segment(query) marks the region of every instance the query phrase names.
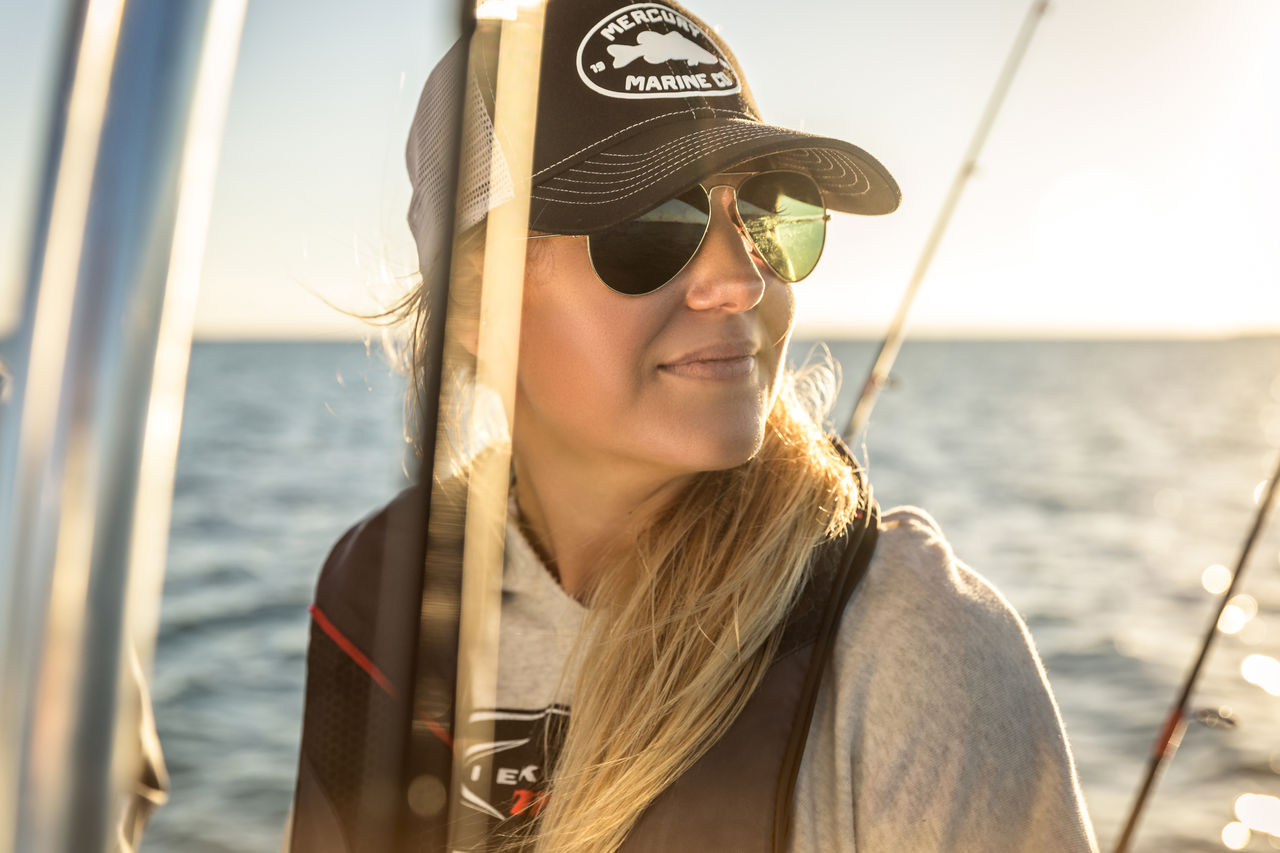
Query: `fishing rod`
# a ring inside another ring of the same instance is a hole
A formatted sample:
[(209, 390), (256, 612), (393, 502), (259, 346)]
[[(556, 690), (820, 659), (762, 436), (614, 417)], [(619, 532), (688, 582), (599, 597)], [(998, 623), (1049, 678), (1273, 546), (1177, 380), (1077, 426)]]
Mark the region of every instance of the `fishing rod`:
[[(461, 14), (467, 56), (458, 83), (450, 179), (448, 223), (458, 222), (457, 195), (476, 188), (457, 185), (465, 165), (478, 163), (489, 175), (488, 189), (511, 186), (511, 198), (489, 197), (487, 213), (475, 227), (483, 230), (483, 259), (478, 291), (453, 300), (460, 290), (478, 286), (458, 271), (463, 252), (475, 251), (454, 234), (449, 262), (423, 274), (431, 275), (428, 341), (432, 346), (428, 383), (422, 390), (419, 418), (422, 458), (419, 480), (429, 492), (422, 557), (423, 575), (405, 789), (409, 810), (397, 832), (402, 839), (428, 838), (428, 849), (466, 850), (489, 834), (491, 781), (485, 774), (466, 775), (471, 761), (494, 741), (494, 717), (473, 712), (497, 707), (497, 658), (516, 375), (533, 150), (545, 2), (538, 0), (504, 2), (464, 2)], [(473, 422), (488, 413), (500, 420), (497, 439), (467, 461), (465, 483), (457, 489), (457, 448), (446, 433), (459, 426), (441, 418), (454, 391), (442, 377), (472, 375), (475, 407), (496, 400), (498, 412), (467, 413)], [(469, 97), (468, 80), (496, 79), (495, 93)], [(479, 305), (479, 316), (460, 316), (450, 308), (460, 302)], [(476, 127), (492, 127), (488, 138), (474, 138)]]
[(485, 241), (474, 365), (477, 408), (484, 397), (500, 404), (499, 439), (479, 453), (469, 467), (459, 620), (453, 767), (449, 816), (449, 850), (463, 849), (463, 842), (487, 836), (490, 816), (479, 804), (492, 804), (491, 775), (470, 776), (468, 761), (488, 751), (494, 741), (495, 717), (473, 713), (496, 709), (502, 580), (511, 470), (511, 436), (515, 410), (516, 380), (535, 129), (545, 8), (544, 0), (524, 0), (500, 24), (493, 120), (495, 134), (489, 172), (508, 171), (514, 192), (506, 202), (490, 198), (490, 209), (484, 223)]
[(1036, 0), (1028, 11), (985, 107), (961, 164), (954, 177), (947, 195), (930, 231), (894, 317), (864, 382), (844, 435), (847, 444), (854, 446), (863, 434), (880, 391), (888, 381), (892, 368), (905, 337), (907, 316), (965, 189), (976, 168), (983, 147), (1040, 22), (1049, 6), (1049, 0)]
[(1113, 853), (1125, 853), (1136, 831), (1143, 809), (1153, 790), (1164, 765), (1174, 757), (1181, 742), (1187, 721), (1187, 708), (1196, 683), (1214, 641), (1219, 633), (1218, 627), (1224, 611), (1238, 586), (1254, 546), (1264, 528), (1275, 501), (1280, 477), (1280, 459), (1278, 459), (1263, 498), (1259, 503), (1250, 529), (1243, 542), (1229, 585), (1221, 596), (1217, 610), (1209, 623), (1195, 660), (1191, 666), (1156, 738), (1149, 759), (1146, 773), (1139, 787), (1120, 836)]
[[(428, 262), (419, 247), (421, 284), (425, 292), (422, 370), (409, 380), (417, 383), (413, 416), (419, 463), (417, 479), (425, 491), (421, 522), (428, 529), (420, 542), (415, 540), (416, 562), (422, 574), (415, 639), (416, 647), (408, 732), (399, 788), (392, 797), (361, 805), (368, 837), (361, 842), (370, 849), (409, 849), (421, 838), (427, 850), (447, 850), (451, 767), (453, 763), (452, 716), (456, 691), (464, 504), (439, 488), (438, 457), (443, 457), (440, 414), (446, 366), (446, 339), (456, 238), (452, 226), (456, 221), (463, 144), (467, 83), (477, 24), (476, 0), (459, 0), (457, 11), (459, 70), (434, 120), (448, 125), (441, 135), (444, 147), (434, 212), (440, 224), (446, 223), (446, 245)], [(393, 591), (384, 589), (378, 612), (394, 612)], [(395, 633), (379, 632), (374, 641), (386, 647), (403, 641)], [(448, 652), (440, 658), (432, 654), (442, 649)]]

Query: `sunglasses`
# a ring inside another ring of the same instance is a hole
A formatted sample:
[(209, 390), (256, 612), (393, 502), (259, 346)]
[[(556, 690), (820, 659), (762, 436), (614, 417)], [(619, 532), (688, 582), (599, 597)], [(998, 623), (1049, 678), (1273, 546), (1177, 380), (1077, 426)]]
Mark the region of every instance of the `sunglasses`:
[[(591, 266), (602, 283), (618, 293), (637, 296), (653, 293), (677, 276), (693, 260), (710, 229), (713, 191), (723, 187), (734, 193), (736, 216), (759, 256), (781, 280), (794, 283), (808, 276), (816, 266), (824, 246), (828, 215), (818, 185), (806, 174), (788, 171), (753, 172), (737, 184), (698, 185), (640, 216), (587, 238)], [(532, 238), (565, 235), (533, 235)]]

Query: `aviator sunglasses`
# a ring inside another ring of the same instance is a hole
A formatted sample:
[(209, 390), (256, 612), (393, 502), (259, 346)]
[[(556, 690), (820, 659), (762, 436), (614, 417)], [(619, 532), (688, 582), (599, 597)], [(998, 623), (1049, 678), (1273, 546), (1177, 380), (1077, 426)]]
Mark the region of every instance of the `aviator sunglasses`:
[[(711, 225), (712, 192), (723, 187), (734, 193), (736, 216), (758, 254), (779, 278), (794, 284), (812, 273), (822, 253), (828, 218), (820, 189), (807, 174), (789, 171), (752, 172), (737, 184), (698, 185), (638, 217), (587, 238), (590, 261), (599, 280), (620, 294), (639, 296), (655, 292), (678, 275), (696, 255)], [(567, 235), (532, 235), (530, 239)]]

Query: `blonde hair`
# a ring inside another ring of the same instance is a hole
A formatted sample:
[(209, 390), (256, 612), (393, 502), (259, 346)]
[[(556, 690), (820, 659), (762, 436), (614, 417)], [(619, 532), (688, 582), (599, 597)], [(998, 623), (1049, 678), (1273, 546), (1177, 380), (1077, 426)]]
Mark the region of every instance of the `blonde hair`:
[(731, 470), (702, 473), (636, 539), (633, 551), (607, 573), (593, 598), (580, 648), (568, 735), (551, 779), (547, 804), (534, 830), (535, 850), (562, 853), (615, 851), (651, 802), (701, 757), (729, 729), (773, 661), (787, 617), (808, 576), (812, 551), (821, 540), (838, 535), (853, 519), (864, 499), (856, 472), (836, 450), (802, 404), (805, 389), (814, 387), (812, 371), (805, 382), (788, 373), (770, 416), (764, 446), (752, 460)]
[[(761, 450), (747, 462), (732, 469), (700, 473), (620, 550), (591, 592), (589, 613), (568, 672), (576, 670), (570, 722), (562, 751), (550, 775), (546, 806), (525, 831), (504, 838), (508, 848), (532, 848), (539, 853), (613, 853), (655, 798), (699, 759), (729, 729), (773, 661), (788, 616), (807, 579), (814, 547), (844, 530), (868, 500), (858, 471), (821, 429), (833, 401), (839, 372), (827, 353), (824, 359), (798, 372), (783, 371)], [(409, 407), (414, 407), (421, 384), (425, 296), (415, 292), (393, 309), (413, 323), (408, 355), (413, 368)]]

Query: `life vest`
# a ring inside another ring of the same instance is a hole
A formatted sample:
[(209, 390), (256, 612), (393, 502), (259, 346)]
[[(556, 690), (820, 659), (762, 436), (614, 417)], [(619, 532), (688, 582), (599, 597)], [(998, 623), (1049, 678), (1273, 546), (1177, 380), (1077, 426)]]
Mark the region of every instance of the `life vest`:
[[(439, 739), (427, 739), (432, 755), (415, 755), (419, 770), (407, 767), (418, 610), (422, 573), (412, 564), (423, 548), (425, 498), (421, 489), (408, 489), (385, 509), (350, 530), (333, 549), (318, 584), (307, 662), (306, 704), (290, 848), (293, 853), (381, 853), (389, 851), (444, 851), (444, 820), (420, 817), (406, 806), (410, 775), (417, 779), (424, 765), (447, 781), (452, 754), (444, 720), (417, 721), (417, 725), (441, 727)], [(865, 573), (875, 546), (880, 511), (874, 503), (839, 537), (817, 547), (811, 573), (784, 626), (779, 652), (758, 686), (724, 736), (644, 811), (622, 846), (621, 853), (733, 850), (737, 853), (783, 853), (787, 848), (795, 786), (819, 689), (846, 604)], [(452, 672), (455, 649), (447, 648), (429, 665)]]

